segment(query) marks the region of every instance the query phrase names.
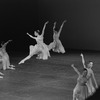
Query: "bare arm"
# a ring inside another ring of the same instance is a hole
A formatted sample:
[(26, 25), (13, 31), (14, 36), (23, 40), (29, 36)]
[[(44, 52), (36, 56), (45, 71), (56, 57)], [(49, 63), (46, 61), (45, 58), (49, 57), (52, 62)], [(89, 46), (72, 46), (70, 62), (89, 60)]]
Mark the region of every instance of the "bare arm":
[(1, 47), (6, 49), (7, 44), (13, 40), (9, 40), (5, 43), (0, 45), (3, 46)]
[(73, 64), (70, 66), (73, 67), (73, 68), (78, 75), (80, 76), (81, 75), (77, 68), (73, 66), (75, 65)]
[(94, 74), (92, 70), (92, 77), (95, 84), (95, 87), (98, 88), (98, 87)]
[(56, 23), (57, 22), (54, 22), (53, 31), (55, 31)]
[(64, 25), (64, 24), (66, 21), (65, 19), (62, 23), (62, 26), (61, 24), (60, 28), (58, 32), (59, 37), (60, 35), (60, 34)]
[(36, 39), (36, 37), (34, 37), (28, 33), (26, 33), (27, 35), (34, 39)]
[(47, 21), (47, 23), (46, 21), (42, 30), (42, 34), (40, 35), (44, 36), (44, 31), (46, 27), (46, 25), (47, 25), (49, 21)]
[(85, 67), (86, 69), (85, 60), (83, 54), (81, 52), (82, 61), (84, 69)]

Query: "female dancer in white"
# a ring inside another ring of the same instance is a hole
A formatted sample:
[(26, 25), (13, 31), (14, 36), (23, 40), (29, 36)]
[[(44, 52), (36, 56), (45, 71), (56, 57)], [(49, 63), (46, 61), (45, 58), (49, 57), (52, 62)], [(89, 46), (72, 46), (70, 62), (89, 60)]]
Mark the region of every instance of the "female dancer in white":
[(84, 69), (83, 73), (82, 74), (77, 70), (79, 69), (75, 68), (73, 64), (71, 65), (77, 74), (78, 74), (77, 83), (73, 91), (73, 100), (85, 100), (89, 95), (88, 91), (87, 82), (88, 80), (86, 76), (87, 76), (87, 69)]
[[(88, 88), (89, 90), (89, 94), (92, 95), (98, 87), (94, 74), (92, 69), (93, 65), (93, 62), (90, 61), (87, 65), (86, 67), (85, 62), (83, 54), (81, 54), (82, 60), (82, 61), (84, 68), (86, 68), (88, 72), (87, 77), (90, 77), (87, 83)], [(94, 83), (94, 84), (93, 85), (93, 83)]]
[(35, 31), (34, 34), (36, 37), (34, 37), (28, 33), (26, 34), (28, 35), (32, 38), (36, 40), (37, 44), (35, 46), (31, 45), (30, 45), (29, 49), (30, 49), (29, 55), (25, 58), (19, 62), (19, 64), (23, 63), (27, 60), (31, 58), (33, 55), (37, 54), (38, 55), (37, 59), (41, 59), (45, 60), (49, 58), (47, 57), (51, 57), (50, 56), (49, 50), (47, 46), (43, 41), (44, 36), (43, 38), (44, 34), (44, 32), (46, 25), (48, 22), (48, 20), (44, 25), (42, 32), (42, 33), (43, 34), (39, 35), (38, 31)]
[(3, 66), (3, 70), (10, 69), (16, 69), (14, 68), (15, 66), (10, 64), (10, 59), (8, 53), (6, 51), (6, 47), (8, 43), (12, 41), (13, 40), (9, 40), (5, 43), (0, 45), (2, 46), (0, 49), (0, 54), (1, 58), (0, 58)]
[(65, 19), (60, 27), (59, 31), (57, 32), (55, 29), (56, 25), (56, 21), (54, 24), (53, 29), (53, 42), (50, 43), (48, 47), (50, 51), (51, 49), (55, 52), (61, 53), (59, 52), (64, 53), (65, 53), (65, 50), (60, 40), (59, 41), (60, 34), (62, 30), (63, 26), (66, 21)]

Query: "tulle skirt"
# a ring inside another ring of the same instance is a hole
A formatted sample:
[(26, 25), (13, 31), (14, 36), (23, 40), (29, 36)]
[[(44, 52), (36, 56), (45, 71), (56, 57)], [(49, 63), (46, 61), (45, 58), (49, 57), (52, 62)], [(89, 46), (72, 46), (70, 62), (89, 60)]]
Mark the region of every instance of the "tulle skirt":
[(77, 99), (78, 100), (84, 100), (89, 96), (88, 89), (86, 85), (76, 85), (76, 88), (75, 86), (73, 93), (74, 91), (75, 96)]
[(37, 56), (38, 54), (37, 59), (41, 59), (45, 60), (49, 58), (47, 57), (51, 57), (50, 56), (49, 50), (46, 44), (40, 45), (36, 44), (35, 46), (31, 45), (30, 46), (30, 55), (34, 55), (37, 54)]
[(58, 41), (54, 41), (50, 43), (48, 47), (50, 51), (51, 49), (55, 52), (62, 53), (65, 53), (65, 50), (60, 40), (56, 40)]

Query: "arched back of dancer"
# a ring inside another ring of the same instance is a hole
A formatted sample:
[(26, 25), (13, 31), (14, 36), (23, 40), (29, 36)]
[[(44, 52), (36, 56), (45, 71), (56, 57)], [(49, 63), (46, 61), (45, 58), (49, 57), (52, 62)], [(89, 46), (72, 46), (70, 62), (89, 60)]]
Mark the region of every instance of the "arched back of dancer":
[(87, 69), (84, 69), (83, 73), (81, 74), (76, 67), (75, 68), (73, 63), (71, 66), (78, 75), (77, 82), (77, 83), (73, 91), (73, 100), (84, 100), (89, 96), (87, 84), (88, 78), (86, 77), (87, 75)]
[[(94, 74), (93, 69), (92, 71), (93, 63), (91, 60), (87, 65), (86, 67), (85, 60), (83, 54), (82, 55), (81, 53), (82, 61), (84, 68), (86, 68), (88, 72), (87, 77), (90, 77), (89, 82), (88, 80), (87, 84), (89, 91), (90, 95), (92, 95), (98, 87)], [(94, 83), (94, 84), (93, 85), (93, 83)]]
[(1, 55), (0, 53), (1, 56), (3, 68), (3, 70), (10, 69), (16, 69), (14, 68), (15, 66), (10, 64), (10, 59), (8, 54), (6, 50), (6, 47), (8, 43), (12, 41), (13, 40), (9, 40), (5, 43), (0, 45), (2, 46), (0, 49)]
[(61, 53), (65, 53), (65, 50), (59, 38), (63, 27), (65, 22), (67, 21), (65, 20), (64, 20), (61, 25), (59, 31), (57, 31), (55, 30), (56, 24), (56, 22), (54, 22), (53, 31), (53, 42), (50, 43), (48, 47), (50, 51), (51, 49), (55, 52)]

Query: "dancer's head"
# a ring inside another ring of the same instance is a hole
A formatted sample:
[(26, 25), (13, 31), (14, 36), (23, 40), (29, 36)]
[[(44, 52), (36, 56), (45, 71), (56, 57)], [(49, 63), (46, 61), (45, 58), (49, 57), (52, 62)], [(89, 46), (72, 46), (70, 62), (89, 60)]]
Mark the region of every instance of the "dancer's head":
[(4, 45), (4, 41), (2, 41), (1, 44), (2, 47)]
[(40, 30), (35, 31), (38, 33), (40, 33)]
[(87, 63), (87, 68), (92, 68), (93, 66), (93, 62), (91, 61), (89, 61), (88, 65)]
[(37, 31), (35, 31), (34, 34), (36, 36), (38, 36), (39, 35)]
[(88, 72), (86, 68), (84, 68), (83, 71), (82, 75), (84, 76), (82, 77), (86, 77)]

